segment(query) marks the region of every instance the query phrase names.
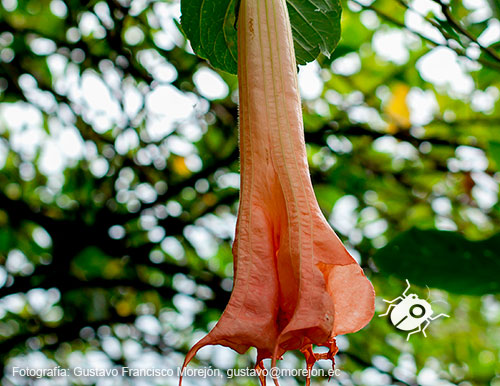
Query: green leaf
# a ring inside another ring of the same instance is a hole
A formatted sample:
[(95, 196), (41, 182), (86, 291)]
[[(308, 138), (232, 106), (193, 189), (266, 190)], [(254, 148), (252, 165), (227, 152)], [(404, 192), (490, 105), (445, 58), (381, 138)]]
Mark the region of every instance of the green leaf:
[(497, 170), (500, 170), (500, 142), (494, 141), (490, 141), (489, 144), (489, 150), (490, 154), (494, 161), (495, 161)]
[(297, 64), (305, 64), (312, 61), (321, 53), (328, 57), (334, 50), (338, 43), (341, 33), (340, 21), (341, 17), (341, 5), (339, 0), (287, 0), (287, 4), (292, 28)]
[(500, 292), (500, 233), (484, 241), (469, 241), (460, 234), (456, 232), (433, 230), (421, 230), (413, 228), (396, 237), (388, 244), (373, 256), (376, 264), (384, 273), (390, 274), (402, 279), (407, 279), (414, 284), (444, 289), (450, 292), (471, 295), (480, 295)]
[(100, 249), (94, 246), (89, 246), (80, 252), (73, 260), (71, 270), (74, 275), (84, 280), (88, 280), (94, 278), (103, 276), (103, 272), (105, 267), (112, 259), (108, 256)]
[(449, 25), (448, 21), (439, 19), (440, 18), (434, 17), (433, 16), (434, 21), (436, 21), (441, 27), (443, 31), (447, 33), (450, 37), (454, 38), (457, 42), (461, 43), (461, 41), (460, 37), (456, 32), (453, 27)]
[(239, 0), (181, 0), (181, 25), (185, 34), (190, 41), (194, 52), (203, 59), (207, 59), (213, 67), (233, 74), (237, 74), (237, 32), (235, 28), (236, 16), (236, 5)]
[[(239, 0), (181, 0), (181, 26), (195, 53), (202, 58), (207, 59), (213, 67), (233, 74), (237, 74), (237, 43), (236, 16)], [(286, 0), (291, 21), (297, 64), (305, 64), (313, 60), (321, 53), (329, 57), (337, 45), (340, 38), (340, 27), (341, 5), (339, 0)]]

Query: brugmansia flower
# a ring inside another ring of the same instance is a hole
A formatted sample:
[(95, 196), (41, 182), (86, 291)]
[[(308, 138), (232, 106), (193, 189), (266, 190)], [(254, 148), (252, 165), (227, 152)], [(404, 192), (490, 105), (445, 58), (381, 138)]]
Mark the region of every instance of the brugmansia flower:
[[(372, 286), (357, 263), (347, 251), (321, 213), (311, 183), (306, 154), (301, 107), (291, 29), (285, 0), (241, 0), (238, 25), (238, 70), (240, 109), (241, 191), (235, 241), (233, 246), (234, 264), (234, 288), (228, 304), (216, 326), (190, 350), (184, 362), (185, 367), (200, 348), (206, 345), (224, 345), (242, 354), (252, 347), (258, 350), (257, 366), (262, 367), (262, 359), (272, 358), (272, 366), (288, 350), (302, 350), (310, 368), (317, 359), (332, 359), (337, 351), (334, 336), (358, 331), (370, 321), (374, 312), (374, 292)], [(329, 347), (329, 353), (316, 354), (312, 351), (312, 344)]]

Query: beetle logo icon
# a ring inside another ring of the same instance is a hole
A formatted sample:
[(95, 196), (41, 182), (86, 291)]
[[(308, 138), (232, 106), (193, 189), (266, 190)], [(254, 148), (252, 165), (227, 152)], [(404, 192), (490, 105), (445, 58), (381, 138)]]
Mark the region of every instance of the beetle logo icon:
[(406, 279), (407, 287), (402, 295), (391, 301), (383, 299), (384, 302), (389, 303), (389, 306), (386, 312), (378, 317), (381, 317), (390, 314), (390, 321), (395, 327), (403, 331), (410, 331), (407, 336), (407, 341), (409, 341), (410, 336), (421, 331), (426, 338), (427, 336), (424, 330), (429, 326), (430, 322), (442, 316), (447, 317), (450, 316), (443, 313), (432, 317), (433, 311), (430, 303), (423, 299), (421, 299), (415, 294), (407, 294), (410, 288), (410, 283)]

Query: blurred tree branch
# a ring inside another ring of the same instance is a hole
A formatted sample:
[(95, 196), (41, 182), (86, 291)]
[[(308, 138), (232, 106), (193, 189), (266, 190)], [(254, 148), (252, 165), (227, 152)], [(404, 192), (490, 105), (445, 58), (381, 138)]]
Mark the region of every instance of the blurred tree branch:
[[(438, 28), (445, 38), (447, 42), (444, 44), (440, 43), (426, 36), (419, 32), (413, 30), (404, 23), (396, 19), (391, 15), (372, 5), (367, 5), (357, 0), (351, 0), (364, 9), (368, 9), (373, 11), (383, 19), (403, 29), (407, 30), (433, 46), (444, 46), (454, 51), (461, 56), (466, 57), (472, 61), (476, 61), (485, 66), (500, 72), (500, 63), (498, 54), (488, 47), (483, 47), (476, 41), (480, 48), (486, 51), (492, 51), (487, 53), (494, 58), (495, 62), (490, 61), (480, 57), (476, 59), (473, 59), (468, 56), (465, 50), (455, 46), (450, 45), (448, 40), (450, 37), (448, 33), (438, 24), (423, 16), (423, 18), (434, 26)], [(448, 9), (446, 4), (444, 8)], [(408, 7), (405, 3), (405, 7)]]
[(492, 49), (481, 44), (476, 37), (457, 21), (452, 14), (449, 5), (440, 0), (432, 0), (440, 5), (442, 11), (451, 27), (452, 27), (458, 32), (465, 36), (471, 41), (475, 43), (478, 47), (496, 61), (500, 63), (500, 55)]

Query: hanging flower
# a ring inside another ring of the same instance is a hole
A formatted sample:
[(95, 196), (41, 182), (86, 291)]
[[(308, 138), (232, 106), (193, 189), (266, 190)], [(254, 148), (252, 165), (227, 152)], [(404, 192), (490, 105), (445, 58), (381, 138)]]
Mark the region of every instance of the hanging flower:
[[(229, 303), (217, 324), (210, 333), (193, 346), (187, 355), (184, 363), (185, 367), (200, 348), (206, 345), (221, 345), (229, 347), (242, 354), (252, 347), (258, 350), (257, 367), (262, 368), (262, 359), (272, 358), (272, 367), (287, 350), (302, 350), (310, 369), (317, 359), (332, 359), (337, 351), (334, 336), (358, 331), (370, 321), (374, 312), (374, 292), (372, 286), (357, 263), (347, 251), (322, 214), (314, 194), (307, 163), (301, 106), (292, 36), (285, 0), (241, 0), (238, 27), (238, 71), (240, 106), (240, 123), (241, 185), (239, 211), (233, 248), (234, 264), (234, 287)], [(314, 354), (312, 344), (329, 347), (328, 353)]]

